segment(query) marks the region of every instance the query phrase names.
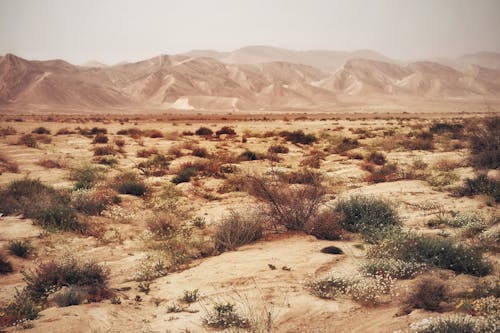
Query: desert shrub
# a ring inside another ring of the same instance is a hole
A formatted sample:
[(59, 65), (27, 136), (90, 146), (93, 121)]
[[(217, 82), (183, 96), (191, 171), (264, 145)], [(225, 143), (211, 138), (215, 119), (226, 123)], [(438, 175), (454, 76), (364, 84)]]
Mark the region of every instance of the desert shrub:
[(202, 136), (210, 136), (214, 133), (213, 132), (210, 128), (204, 127), (200, 127), (195, 131), (195, 135)]
[(330, 209), (321, 212), (315, 216), (311, 218), (305, 226), (305, 231), (319, 239), (332, 240), (337, 240), (345, 238), (345, 232), (340, 223), (341, 218), (341, 214)]
[(30, 134), (26, 134), (22, 136), (21, 136), (18, 141), (18, 144), (27, 146), (28, 147), (33, 148), (37, 148), (38, 147), (38, 143), (34, 136), (33, 136)]
[(322, 180), (323, 180), (323, 176), (320, 172), (316, 171), (306, 168), (301, 168), (300, 170), (288, 172), (289, 173), (279, 173), (279, 177), (281, 180), (290, 184), (303, 184), (316, 185), (320, 185)]
[(481, 174), (473, 178), (467, 178), (463, 187), (456, 189), (457, 194), (461, 195), (470, 196), (474, 195), (483, 194), (490, 196), (494, 198), (496, 202), (500, 202), (500, 182), (496, 180), (489, 178), (487, 175)]
[(238, 312), (233, 303), (225, 303), (215, 303), (212, 310), (208, 312), (206, 316), (203, 320), (204, 324), (213, 328), (219, 329), (236, 328), (246, 328), (250, 327), (250, 320)]
[(145, 176), (162, 176), (166, 174), (168, 170), (169, 164), (169, 160), (166, 156), (162, 155), (157, 155), (150, 157), (147, 161), (139, 163), (137, 167)]
[(175, 184), (179, 184), (185, 182), (189, 182), (194, 175), (196, 175), (197, 170), (194, 166), (188, 165), (183, 167), (182, 167), (177, 174), (171, 181)]
[(278, 134), (282, 137), (286, 139), (284, 140), (291, 142), (295, 144), (302, 144), (309, 145), (318, 141), (317, 137), (312, 134), (306, 134), (301, 130), (291, 132), (287, 131), (283, 131)]
[(107, 289), (108, 272), (104, 267), (94, 262), (80, 262), (73, 258), (63, 260), (43, 262), (32, 270), (23, 273), (26, 284), (26, 291), (32, 300), (40, 300), (45, 298), (51, 293), (60, 289), (65, 286), (76, 286), (89, 288), (87, 297), (96, 293), (96, 289), (101, 290), (103, 295)]
[(259, 158), (258, 154), (252, 151), (248, 150), (245, 151), (239, 155), (240, 160), (245, 161), (249, 161), (258, 160)]
[(119, 193), (124, 194), (128, 194), (138, 196), (142, 196), (146, 193), (147, 189), (145, 184), (138, 176), (138, 175), (132, 172), (126, 172), (116, 176), (114, 180), (114, 187)]
[(13, 240), (8, 243), (8, 249), (10, 253), (18, 257), (25, 258), (27, 258), (33, 250), (33, 248), (30, 242), (26, 240)]
[(33, 320), (37, 318), (41, 308), (29, 297), (28, 293), (24, 291), (20, 291), (16, 290), (16, 294), (13, 300), (4, 307), (0, 308), (0, 327), (4, 327), (8, 326), (13, 325), (24, 320)]
[(305, 225), (317, 212), (324, 200), (325, 193), (325, 189), (321, 184), (305, 185), (289, 185), (272, 179), (259, 177), (249, 177), (249, 192), (264, 203), (264, 210), (271, 222), (276, 226), (284, 226), (288, 229), (295, 230), (303, 230)]
[(370, 255), (372, 258), (383, 257), (390, 257), (403, 260), (419, 262), (445, 269), (449, 269), (461, 273), (469, 274), (477, 276), (483, 276), (489, 274), (492, 268), (490, 263), (484, 258), (481, 251), (462, 243), (456, 242), (448, 238), (443, 238), (436, 236), (422, 236), (415, 233), (408, 232), (406, 233), (394, 233), (387, 237), (373, 249)]
[(139, 157), (146, 158), (151, 156), (152, 155), (159, 154), (159, 152), (156, 147), (155, 149), (153, 146), (153, 148), (147, 149), (142, 149), (137, 151), (136, 156)]
[(111, 167), (117, 164), (118, 164), (118, 159), (113, 156), (98, 156), (100, 157), (95, 157), (92, 161), (95, 163), (102, 165), (105, 165)]
[(343, 138), (341, 142), (336, 145), (333, 149), (334, 153), (340, 154), (345, 153), (345, 152), (356, 148), (360, 146), (359, 141), (355, 139), (347, 138)]
[(57, 137), (59, 135), (67, 135), (74, 134), (75, 132), (67, 128), (62, 128), (60, 129), (56, 132)]
[(98, 133), (94, 138), (93, 143), (96, 144), (104, 144), (108, 142), (109, 140), (109, 138), (104, 134)]
[(427, 150), (429, 151), (434, 149), (433, 136), (434, 135), (430, 132), (420, 132), (416, 133), (410, 133), (410, 136), (414, 136), (412, 137), (407, 139), (402, 142), (403, 147), (410, 150)]
[(107, 145), (103, 146), (98, 146), (93, 149), (94, 153), (94, 156), (113, 155), (115, 155), (116, 152), (113, 146), (111, 145)]
[(113, 141), (116, 146), (120, 148), (120, 149), (124, 147), (126, 142), (125, 141), (123, 138), (115, 138)]
[(454, 139), (459, 139), (463, 137), (464, 127), (464, 125), (459, 123), (435, 122), (437, 123), (432, 124), (429, 130), (431, 133), (441, 135), (446, 133), (450, 133)]
[(367, 156), (366, 160), (377, 165), (384, 165), (387, 161), (386, 157), (383, 153), (377, 152), (372, 152)]
[(135, 139), (137, 139), (143, 136), (143, 131), (138, 128), (130, 128), (128, 129), (124, 129), (117, 131), (117, 134), (120, 135), (127, 135)]
[(199, 290), (197, 289), (193, 289), (195, 290), (184, 290), (182, 300), (187, 303), (193, 303), (199, 300), (200, 295), (199, 294)]
[(90, 189), (96, 185), (98, 181), (100, 181), (103, 177), (102, 171), (102, 167), (97, 166), (90, 164), (83, 164), (76, 167), (71, 170), (70, 175), (70, 179), (74, 180), (75, 182), (74, 188), (77, 190), (82, 189)]
[(164, 136), (162, 132), (158, 130), (154, 129), (150, 129), (152, 130), (146, 130), (143, 132), (144, 136), (146, 136), (150, 138), (163, 138)]
[(300, 165), (302, 166), (309, 167), (317, 169), (319, 169), (321, 165), (321, 161), (324, 160), (324, 154), (319, 151), (315, 150), (311, 152), (310, 156), (305, 157), (304, 159), (300, 161)]
[(217, 250), (222, 251), (233, 250), (242, 245), (258, 240), (262, 235), (263, 229), (262, 222), (255, 215), (249, 214), (244, 215), (235, 211), (231, 211), (228, 216), (224, 217), (216, 227), (214, 238)]
[(500, 138), (498, 134), (500, 131), (500, 117), (496, 116), (497, 117), (487, 118), (477, 122), (471, 122), (467, 129), (471, 151), (471, 161), (473, 165), (478, 168), (485, 168), (498, 169), (500, 166)]
[(435, 318), (425, 319), (421, 322), (418, 322), (412, 325), (415, 329), (416, 333), (493, 333), (498, 332), (498, 325), (500, 324), (498, 318), (490, 317), (485, 318), (483, 317), (461, 316), (455, 315), (457, 316), (451, 316)]
[(60, 204), (48, 207), (43, 210), (39, 212), (35, 218), (35, 223), (50, 231), (71, 231), (84, 232), (87, 228), (86, 224), (79, 221), (75, 210), (67, 204)]
[(17, 163), (13, 161), (9, 158), (3, 154), (0, 153), (0, 174), (1, 174), (6, 171), (14, 173), (18, 173), (19, 171), (19, 167)]
[(371, 171), (370, 175), (365, 180), (370, 183), (378, 183), (398, 180), (400, 177), (399, 170), (397, 164), (392, 163), (388, 163), (378, 167), (367, 167), (368, 171)]
[(312, 294), (318, 297), (328, 299), (334, 299), (341, 296), (347, 296), (358, 302), (368, 305), (374, 305), (382, 301), (382, 296), (390, 292), (394, 284), (394, 280), (388, 277), (376, 276), (372, 277), (355, 277), (351, 278), (331, 276), (326, 278), (319, 279), (308, 282), (306, 286)]
[(269, 154), (286, 154), (289, 152), (289, 148), (287, 146), (279, 144), (274, 144), (276, 145), (271, 145), (267, 150)]
[(388, 276), (392, 278), (401, 279), (410, 279), (414, 277), (425, 269), (425, 264), (412, 261), (407, 261), (399, 259), (391, 258), (374, 258), (376, 259), (371, 259), (360, 268), (365, 274), (373, 276), (376, 275), (384, 276)]
[(219, 137), (220, 135), (224, 135), (235, 136), (236, 134), (235, 130), (232, 128), (228, 126), (223, 126), (221, 129), (216, 131), (216, 136)]
[(150, 232), (154, 235), (161, 238), (171, 237), (178, 229), (180, 225), (179, 217), (170, 212), (160, 212), (162, 213), (155, 214), (155, 216), (151, 218), (147, 221), (147, 226)]
[(107, 129), (105, 128), (94, 127), (90, 130), (90, 134), (92, 135), (107, 134)]
[(195, 156), (202, 158), (206, 158), (210, 156), (210, 155), (207, 149), (203, 147), (194, 147), (192, 151), (192, 155)]
[(39, 127), (35, 129), (30, 133), (37, 134), (50, 134), (50, 130), (49, 130), (44, 127)]
[(13, 272), (12, 264), (1, 254), (0, 255), (0, 274), (5, 274)]
[(384, 238), (385, 234), (399, 227), (401, 223), (396, 211), (388, 201), (383, 200), (372, 197), (367, 197), (358, 195), (339, 201), (335, 209), (342, 215), (341, 224), (348, 231), (361, 233), (366, 240), (370, 242), (376, 242)]
[(119, 199), (113, 190), (104, 188), (98, 189), (79, 189), (73, 192), (71, 196), (71, 203), (74, 208), (80, 212), (85, 214), (92, 215), (99, 215), (111, 204), (118, 201)]
[(448, 299), (447, 293), (448, 294), (446, 285), (440, 280), (436, 278), (428, 277), (423, 279), (418, 282), (414, 289), (406, 299), (404, 303), (408, 309), (423, 309), (431, 311), (436, 311), (440, 309), (440, 303)]
[(0, 127), (0, 137), (8, 136), (9, 135), (13, 135), (17, 134), (17, 132), (14, 127), (10, 126), (6, 126), (8, 127)]
[(59, 161), (45, 158), (38, 161), (37, 164), (45, 168), (50, 168), (48, 169), (57, 168), (63, 168), (63, 164)]
[(85, 291), (78, 287), (69, 287), (62, 290), (55, 295), (54, 298), (55, 303), (60, 307), (65, 307), (69, 306), (78, 305), (82, 303), (86, 296)]

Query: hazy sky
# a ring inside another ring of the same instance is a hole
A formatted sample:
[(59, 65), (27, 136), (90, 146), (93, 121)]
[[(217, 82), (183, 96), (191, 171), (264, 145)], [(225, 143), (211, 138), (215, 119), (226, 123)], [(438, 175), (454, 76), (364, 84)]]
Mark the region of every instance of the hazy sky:
[(0, 0), (0, 54), (11, 53), (30, 59), (62, 58), (74, 63), (82, 63), (91, 59), (112, 63), (124, 60), (137, 60), (161, 54), (173, 54), (195, 49), (231, 50), (248, 45), (269, 45), (300, 50), (311, 49), (351, 50), (360, 49), (373, 49), (393, 58), (408, 59), (439, 56), (455, 57), (467, 53), (485, 50), (500, 52), (500, 0), (270, 0), (141, 0)]

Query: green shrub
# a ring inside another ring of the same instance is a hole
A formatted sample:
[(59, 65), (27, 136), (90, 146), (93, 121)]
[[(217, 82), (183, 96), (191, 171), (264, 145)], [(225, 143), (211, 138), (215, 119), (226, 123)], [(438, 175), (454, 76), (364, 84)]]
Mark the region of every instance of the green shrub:
[(45, 209), (40, 211), (35, 218), (35, 223), (50, 231), (68, 231), (85, 232), (87, 228), (87, 224), (78, 221), (77, 215), (75, 210), (67, 204), (58, 204), (60, 205), (51, 206)]
[(26, 240), (13, 240), (8, 243), (8, 250), (14, 255), (18, 257), (25, 258), (27, 258), (33, 250), (33, 248), (30, 242)]
[(197, 170), (194, 166), (185, 166), (181, 168), (181, 169), (175, 177), (171, 180), (173, 184), (178, 184), (186, 182), (189, 182), (192, 177), (196, 174)]
[(0, 253), (0, 274), (5, 274), (13, 272), (12, 264), (2, 255)]
[(24, 290), (20, 292), (17, 290), (13, 300), (9, 304), (2, 308), (0, 308), (0, 327), (4, 327), (12, 325), (23, 320), (33, 320), (37, 318), (39, 313), (41, 309), (29, 296)]
[(252, 217), (246, 217), (239, 213), (232, 210), (228, 216), (224, 217), (220, 223), (216, 227), (214, 238), (217, 250), (222, 251), (233, 250), (242, 245), (258, 240), (262, 236), (263, 228), (261, 221)]
[(60, 261), (52, 261), (41, 263), (32, 271), (24, 272), (24, 279), (27, 284), (26, 291), (32, 300), (40, 300), (45, 298), (51, 293), (60, 289), (64, 286), (76, 286), (89, 288), (88, 295), (95, 294), (97, 288), (104, 295), (107, 290), (108, 273), (105, 268), (94, 262), (80, 262), (75, 259), (68, 259)]
[(469, 140), (471, 151), (471, 161), (473, 165), (478, 168), (485, 168), (498, 169), (500, 166), (500, 136), (497, 134), (500, 133), (500, 119), (499, 115), (494, 117), (484, 119), (478, 122), (474, 121), (469, 122), (468, 130)]
[(407, 232), (409, 233), (394, 233), (387, 237), (373, 249), (370, 256), (375, 258), (390, 257), (403, 260), (423, 263), (445, 269), (449, 269), (461, 273), (469, 274), (477, 276), (484, 276), (490, 273), (492, 268), (490, 263), (483, 257), (482, 252), (477, 249), (468, 246), (462, 243), (458, 243), (450, 239), (433, 236), (422, 236), (415, 233)]
[(278, 134), (282, 137), (286, 139), (284, 140), (291, 142), (295, 144), (302, 144), (309, 145), (318, 141), (318, 139), (312, 134), (306, 134), (301, 130), (297, 130), (292, 132), (287, 131), (283, 131)]
[(376, 242), (384, 238), (386, 233), (394, 229), (399, 227), (401, 223), (397, 213), (390, 203), (384, 200), (357, 195), (345, 200), (339, 201), (335, 209), (342, 215), (341, 224), (348, 231), (361, 233), (366, 240), (370, 242)]

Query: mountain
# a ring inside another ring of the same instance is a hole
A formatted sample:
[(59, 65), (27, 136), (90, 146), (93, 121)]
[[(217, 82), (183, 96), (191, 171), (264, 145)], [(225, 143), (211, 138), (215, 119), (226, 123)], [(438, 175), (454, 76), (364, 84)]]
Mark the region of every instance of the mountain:
[[(184, 55), (163, 55), (137, 62), (100, 67), (76, 66), (61, 60), (39, 61), (29, 61), (11, 54), (0, 57), (0, 104), (7, 107), (24, 106), (99, 108), (136, 108), (198, 110), (324, 109), (346, 103), (370, 103), (371, 98), (397, 100), (415, 100), (461, 98), (499, 99), (500, 93), (500, 70), (476, 65), (468, 65), (462, 70), (429, 61), (416, 62), (405, 65), (389, 61), (361, 58), (348, 59), (334, 71), (328, 71), (314, 66), (286, 61), (259, 62), (263, 59), (263, 53), (259, 51), (259, 56), (249, 57), (250, 52), (247, 47), (238, 57), (249, 61), (245, 64), (227, 62), (211, 57)], [(278, 53), (292, 61), (295, 50), (290, 54), (280, 49), (266, 48), (271, 59)], [(225, 59), (235, 54), (224, 54)], [(208, 51), (199, 51), (201, 56)]]
[(231, 52), (219, 52), (211, 50), (194, 50), (184, 54), (193, 57), (210, 57), (225, 63), (244, 64), (255, 64), (273, 62), (287, 62), (307, 65), (319, 68), (325, 71), (333, 71), (337, 69), (350, 59), (360, 58), (395, 63), (397, 62), (384, 56), (374, 51), (368, 50), (360, 50), (351, 52), (341, 51), (318, 50), (300, 51), (291, 50), (267, 46), (247, 46)]
[(479, 53), (469, 54), (465, 55), (457, 59), (458, 64), (462, 66), (471, 65), (475, 65), (488, 68), (500, 70), (500, 53), (492, 52), (477, 52)]

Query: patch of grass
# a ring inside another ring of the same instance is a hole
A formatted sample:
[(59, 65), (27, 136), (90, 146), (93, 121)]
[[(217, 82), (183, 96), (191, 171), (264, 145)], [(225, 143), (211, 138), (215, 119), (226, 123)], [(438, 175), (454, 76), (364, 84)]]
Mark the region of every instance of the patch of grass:
[(358, 195), (339, 201), (335, 209), (342, 217), (340, 223), (348, 231), (361, 233), (364, 238), (369, 242), (377, 242), (384, 238), (386, 233), (398, 228), (401, 222), (396, 211), (389, 202), (377, 198)]
[(482, 317), (462, 316), (457, 315), (453, 316), (450, 316), (426, 319), (421, 323), (417, 323), (412, 326), (416, 327), (416, 333), (484, 333), (489, 332), (493, 333), (498, 331), (498, 318), (492, 317)]
[(10, 253), (18, 257), (23, 258), (27, 258), (33, 251), (33, 247), (29, 241), (25, 240), (13, 240), (8, 243), (8, 249)]
[(8, 127), (0, 127), (0, 137), (4, 137), (9, 135), (13, 135), (17, 134), (17, 132), (15, 128), (11, 126), (6, 126)]
[(192, 150), (192, 155), (195, 156), (202, 158), (206, 158), (210, 157), (210, 155), (207, 149), (203, 147), (194, 147)]
[(302, 168), (298, 170), (286, 173), (282, 173), (278, 174), (279, 178), (284, 182), (291, 184), (317, 185), (320, 185), (323, 179), (323, 175), (320, 172), (306, 168)]
[(245, 216), (241, 213), (232, 210), (228, 216), (224, 217), (216, 227), (214, 238), (217, 250), (222, 251), (233, 250), (242, 245), (258, 240), (262, 236), (263, 228), (262, 224), (258, 218), (249, 214)]
[(35, 223), (50, 231), (68, 231), (85, 232), (87, 229), (87, 225), (79, 221), (75, 210), (67, 204), (59, 204), (57, 205), (48, 207), (40, 211), (35, 218)]

